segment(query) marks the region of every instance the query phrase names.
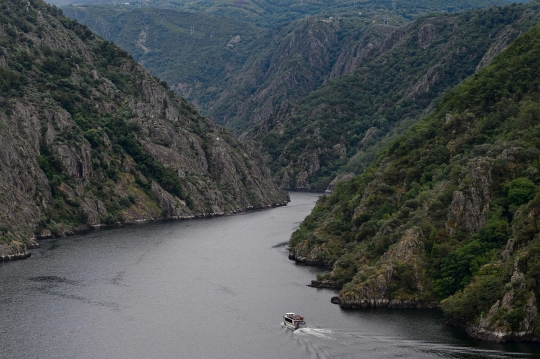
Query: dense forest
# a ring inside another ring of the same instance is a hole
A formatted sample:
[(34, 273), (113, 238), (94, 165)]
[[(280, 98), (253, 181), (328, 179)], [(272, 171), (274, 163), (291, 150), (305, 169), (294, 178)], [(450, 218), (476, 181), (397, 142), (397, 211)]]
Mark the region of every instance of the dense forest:
[(410, 20), (421, 14), (437, 12), (451, 12), (475, 9), (489, 6), (510, 4), (515, 1), (501, 0), (475, 0), (471, 1), (455, 0), (438, 0), (428, 1), (410, 0), (373, 2), (365, 0), (249, 0), (242, 1), (228, 0), (196, 0), (192, 1), (170, 0), (157, 0), (135, 1), (126, 4), (110, 0), (51, 0), (50, 3), (61, 5), (87, 5), (106, 4), (128, 8), (163, 8), (201, 14), (207, 14), (219, 17), (234, 19), (264, 27), (276, 27), (303, 18), (307, 15), (321, 17), (356, 15), (360, 12), (366, 16), (382, 18), (385, 14), (396, 21), (400, 18)]
[(538, 234), (540, 167), (539, 122), (540, 118), (540, 24), (519, 38), (489, 65), (445, 95), (432, 113), (417, 123), (382, 150), (375, 161), (360, 175), (347, 182), (341, 182), (330, 196), (324, 196), (291, 238), (292, 255), (300, 262), (329, 265), (331, 271), (317, 278), (325, 285), (342, 287), (339, 298), (343, 308), (382, 307), (425, 307), (440, 302), (443, 310), (453, 324), (463, 327), (474, 337), (498, 341), (538, 338), (540, 327), (537, 311), (537, 299), (540, 295), (539, 277), (540, 249)]
[[(537, 2), (458, 13), (446, 11), (424, 16), (423, 2), (400, 3), (400, 11), (408, 7), (415, 15), (406, 17), (388, 3), (383, 12), (344, 13), (339, 18), (318, 13), (310, 18), (270, 25), (236, 16), (217, 16), (213, 6), (201, 7), (194, 1), (189, 8), (173, 3), (156, 3), (154, 7), (105, 6), (65, 7), (64, 11), (107, 38), (116, 42), (159, 77), (164, 78), (180, 94), (193, 101), (207, 115), (230, 128), (245, 140), (254, 140), (268, 153), (274, 178), (281, 187), (317, 191), (332, 190), (336, 181), (360, 173), (373, 159), (378, 150), (431, 109), (444, 93), (485, 65), (514, 39), (536, 23), (539, 7)], [(257, 13), (288, 13), (285, 7), (271, 8), (270, 3), (262, 2), (265, 6), (254, 7)], [(455, 3), (454, 11), (493, 3)], [(372, 3), (362, 3), (357, 6), (376, 6)], [(429, 6), (442, 6), (442, 2), (434, 2)], [(389, 16), (388, 25), (381, 15)]]

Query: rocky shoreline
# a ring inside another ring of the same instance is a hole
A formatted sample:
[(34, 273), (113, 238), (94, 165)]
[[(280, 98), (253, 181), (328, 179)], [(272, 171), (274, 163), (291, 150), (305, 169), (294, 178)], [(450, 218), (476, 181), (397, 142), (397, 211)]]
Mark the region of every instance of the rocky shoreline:
[(515, 342), (540, 342), (540, 337), (532, 331), (511, 331), (491, 330), (475, 325), (461, 321), (455, 320), (449, 320), (444, 323), (447, 326), (456, 328), (465, 331), (468, 336), (474, 339), (487, 341), (496, 343)]
[(339, 304), (341, 309), (360, 309), (379, 308), (402, 309), (440, 309), (439, 304), (435, 302), (423, 301), (415, 299), (407, 300), (390, 300), (385, 298), (373, 299), (348, 300), (344, 300), (338, 297), (339, 301), (335, 300), (332, 302), (335, 304)]
[(45, 231), (35, 237), (27, 239), (26, 243), (11, 244), (10, 246), (4, 245), (0, 245), (0, 261), (22, 260), (31, 257), (30, 249), (39, 248), (39, 243), (35, 240), (41, 240), (65, 237), (96, 230), (103, 228), (119, 227), (126, 225), (133, 225), (156, 222), (162, 221), (181, 220), (190, 220), (216, 217), (221, 216), (232, 215), (244, 212), (268, 209), (287, 205), (289, 201), (279, 202), (263, 206), (248, 206), (244, 208), (240, 208), (227, 212), (217, 212), (200, 213), (188, 216), (174, 216), (163, 218), (146, 218), (122, 222), (118, 222), (109, 224), (103, 224), (89, 225), (68, 230), (55, 234), (49, 231)]
[[(456, 328), (464, 331), (470, 338), (480, 340), (497, 343), (514, 342), (536, 342), (540, 343), (540, 336), (533, 332), (530, 325), (521, 326), (520, 330), (515, 331), (498, 329), (490, 330), (490, 326), (485, 323), (491, 321), (489, 312), (487, 317), (479, 325), (458, 320), (447, 320), (444, 325)], [(441, 310), (440, 303), (415, 299), (392, 300), (384, 298), (369, 299), (349, 298), (343, 298), (338, 295), (331, 298), (331, 303), (338, 305), (344, 310), (359, 310), (379, 308), (400, 309), (418, 309)], [(294, 261), (298, 264), (305, 265), (324, 266), (324, 263), (304, 257), (298, 257), (289, 247), (289, 259)], [(315, 288), (340, 289), (343, 287), (334, 281), (326, 280), (313, 280), (307, 286)], [(514, 277), (514, 282), (518, 281)], [(533, 307), (534, 315), (536, 312)]]
[(8, 244), (9, 245), (4, 244), (0, 244), (0, 261), (9, 261), (16, 260), (25, 259), (31, 256), (31, 251), (30, 253), (29, 249), (39, 248), (39, 244), (32, 239), (27, 243), (16, 242)]
[[(331, 299), (332, 304), (338, 304), (343, 309), (356, 309), (381, 308), (404, 309), (440, 309), (440, 305), (436, 302), (426, 301), (419, 300), (415, 298), (411, 299), (395, 300), (391, 300), (384, 298), (363, 299), (353, 298), (355, 299), (347, 298), (347, 299), (336, 296)], [(292, 251), (289, 246), (289, 251), (288, 258), (298, 264), (323, 267), (327, 267), (324, 262), (313, 257), (305, 256), (299, 256), (298, 252)], [(334, 281), (328, 280), (313, 280), (307, 286), (315, 288), (341, 289), (342, 285)]]
[[(440, 304), (436, 302), (419, 300), (415, 298), (411, 299), (396, 300), (392, 300), (385, 298), (362, 299), (358, 298), (342, 298), (340, 295), (331, 297), (331, 303), (339, 305), (342, 310), (359, 310), (380, 308), (399, 309), (416, 309), (441, 310)], [(530, 330), (508, 331), (510, 330), (490, 330), (488, 326), (481, 326), (465, 322), (452, 320), (448, 320), (443, 325), (454, 327), (464, 331), (470, 337), (474, 339), (498, 343), (509, 342), (540, 342), (540, 337)], [(289, 248), (289, 259), (301, 265), (326, 266), (321, 261), (305, 256), (299, 256)], [(307, 286), (315, 288), (340, 289), (342, 286), (335, 282), (327, 280), (313, 280)]]
[(289, 252), (288, 256), (289, 260), (293, 260), (296, 264), (300, 264), (304, 265), (322, 267), (327, 267), (326, 263), (323, 261), (319, 259), (312, 256), (311, 257), (305, 256), (301, 256), (296, 253), (289, 248)]

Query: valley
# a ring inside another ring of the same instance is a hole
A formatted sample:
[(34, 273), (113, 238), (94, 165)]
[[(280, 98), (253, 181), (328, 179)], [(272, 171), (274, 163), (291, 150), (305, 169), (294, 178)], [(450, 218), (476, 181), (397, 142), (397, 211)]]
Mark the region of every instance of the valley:
[[(253, 141), (268, 153), (274, 181), (284, 189), (331, 191), (338, 180), (351, 178), (369, 165), (380, 148), (429, 111), (444, 93), (485, 65), (514, 39), (536, 23), (539, 6), (530, 4), (496, 7), (472, 12), (425, 15), (426, 9), (412, 3), (400, 3), (400, 9), (409, 9), (415, 16), (405, 16), (391, 6), (372, 12), (364, 11), (362, 16), (344, 11), (342, 16), (329, 16), (322, 10), (310, 17), (271, 26), (232, 15), (216, 15), (212, 7), (178, 11), (168, 11), (160, 2), (151, 7), (134, 9), (118, 6), (63, 7), (66, 14), (88, 25), (93, 30), (124, 48), (159, 77), (165, 79), (176, 92), (193, 102), (215, 121), (230, 128), (245, 141)], [(393, 19), (391, 24), (384, 24), (383, 15)], [(464, 3), (453, 10), (467, 9)], [(279, 10), (267, 11), (278, 17)]]
[[(540, 294), (540, 61), (540, 0), (512, 4), (504, 0), (452, 1), (292, 1), (288, 0), (196, 1), (147, 0), (130, 3), (58, 0), (55, 6), (39, 0), (0, 0), (0, 193), (0, 260), (28, 258), (42, 241), (106, 227), (159, 221), (213, 217), (288, 205), (291, 195), (284, 190), (328, 193), (315, 199), (313, 194), (293, 194), (310, 209), (294, 224), (280, 211), (290, 237), (288, 255), (297, 264), (312, 266), (313, 287), (333, 290), (332, 303), (365, 314), (367, 309), (440, 309), (447, 326), (458, 328), (471, 338), (489, 342), (540, 341), (538, 301)], [(219, 230), (208, 239), (214, 245), (196, 254), (195, 264), (216, 270), (206, 254), (237, 238)], [(223, 222), (196, 222), (195, 238), (205, 225)], [(227, 218), (222, 218), (226, 231), (239, 232), (243, 227), (227, 228)], [(204, 289), (217, 287), (228, 297), (234, 293), (213, 284)], [(250, 247), (254, 251), (259, 236), (251, 235)], [(220, 258), (229, 265), (242, 262)], [(259, 211), (245, 217), (257, 220)], [(272, 249), (286, 246), (283, 240)]]

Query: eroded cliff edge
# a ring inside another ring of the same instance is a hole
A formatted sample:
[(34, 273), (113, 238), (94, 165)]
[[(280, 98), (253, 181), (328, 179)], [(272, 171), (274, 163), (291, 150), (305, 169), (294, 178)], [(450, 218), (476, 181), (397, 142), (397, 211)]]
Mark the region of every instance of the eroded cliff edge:
[(66, 235), (78, 230), (111, 224), (173, 218), (188, 218), (208, 214), (219, 214), (286, 204), (289, 196), (274, 185), (264, 158), (249, 144), (240, 143), (232, 133), (200, 115), (195, 108), (142, 68), (126, 53), (111, 43), (94, 35), (85, 27), (64, 17), (60, 10), (39, 0), (9, 1), (1, 2), (0, 29), (0, 73), (3, 80), (0, 93), (0, 259), (24, 258), (37, 238)]

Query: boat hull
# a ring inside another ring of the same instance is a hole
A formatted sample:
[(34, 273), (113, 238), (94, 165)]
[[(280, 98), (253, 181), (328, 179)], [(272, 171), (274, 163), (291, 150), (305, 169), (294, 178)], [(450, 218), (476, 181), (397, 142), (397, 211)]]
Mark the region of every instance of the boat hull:
[(282, 324), (288, 329), (296, 330), (301, 328), (305, 328), (306, 326), (306, 324), (304, 323), (297, 323), (295, 324), (284, 321)]

